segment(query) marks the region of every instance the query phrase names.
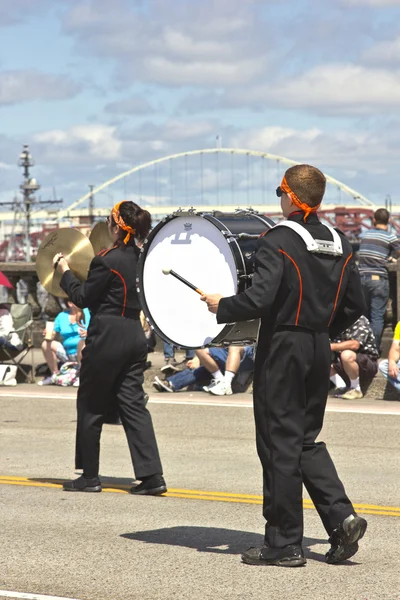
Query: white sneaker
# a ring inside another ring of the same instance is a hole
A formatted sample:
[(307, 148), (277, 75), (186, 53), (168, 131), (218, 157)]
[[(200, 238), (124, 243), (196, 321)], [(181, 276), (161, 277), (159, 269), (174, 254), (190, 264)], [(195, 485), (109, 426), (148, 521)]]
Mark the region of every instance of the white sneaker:
[(356, 400), (361, 399), (363, 398), (363, 394), (361, 390), (356, 388), (354, 388), (349, 391), (345, 393), (340, 396), (342, 399), (351, 400)]
[(212, 379), (208, 386), (204, 386), (203, 385), (202, 390), (207, 393), (209, 393), (211, 388), (216, 385), (221, 381), (223, 380), (219, 379)]
[(209, 392), (214, 395), (220, 396), (227, 395), (232, 395), (232, 391), (231, 384), (226, 382), (223, 378), (215, 383), (215, 385), (209, 386)]

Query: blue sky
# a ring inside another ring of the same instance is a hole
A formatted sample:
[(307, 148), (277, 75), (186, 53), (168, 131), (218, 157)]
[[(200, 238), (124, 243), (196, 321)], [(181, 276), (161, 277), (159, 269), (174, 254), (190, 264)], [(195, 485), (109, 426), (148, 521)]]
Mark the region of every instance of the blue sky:
[[(95, 0), (0, 0), (0, 200), (10, 200), (21, 179), (15, 163), (23, 143), (28, 143), (37, 163), (34, 173), (42, 185), (42, 198), (52, 194), (53, 185), (68, 205), (86, 192), (89, 182), (97, 185), (131, 166), (177, 152), (215, 146), (216, 135), (222, 136), (223, 146), (265, 151), (315, 165), (380, 204), (390, 192), (394, 203), (399, 203), (400, 111), (400, 0), (239, 0)], [(98, 198), (98, 204), (109, 201), (111, 192)]]

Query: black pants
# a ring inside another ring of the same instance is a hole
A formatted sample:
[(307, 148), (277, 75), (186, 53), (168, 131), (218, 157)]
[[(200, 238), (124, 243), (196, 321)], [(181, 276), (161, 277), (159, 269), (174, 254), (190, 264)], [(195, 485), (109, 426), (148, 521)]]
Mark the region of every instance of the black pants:
[(78, 418), (76, 440), (76, 468), (82, 468), (86, 477), (98, 477), (99, 469), (100, 437), (104, 420), (110, 411), (119, 412), (127, 439), (136, 477), (140, 479), (146, 476), (163, 473), (151, 417), (146, 407), (142, 385), (144, 379), (143, 374), (147, 356), (147, 346), (141, 325), (139, 320), (107, 315), (96, 315), (91, 320), (85, 347), (83, 352), (77, 403)]
[(315, 441), (322, 427), (329, 385), (330, 357), (330, 347), (328, 335), (294, 327), (275, 331), (267, 347), (257, 349), (254, 385), (254, 403), (257, 449), (263, 467), (264, 487), (264, 498), (263, 513), (266, 520), (265, 541), (269, 546), (278, 547), (301, 543), (303, 534), (302, 484), (304, 483), (328, 533), (354, 511), (324, 443)]

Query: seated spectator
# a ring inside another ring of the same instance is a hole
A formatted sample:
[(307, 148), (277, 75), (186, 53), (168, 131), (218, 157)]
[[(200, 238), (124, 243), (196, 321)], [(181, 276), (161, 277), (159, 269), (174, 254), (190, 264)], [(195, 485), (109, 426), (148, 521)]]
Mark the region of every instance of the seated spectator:
[[(351, 400), (363, 398), (365, 393), (377, 372), (378, 368), (378, 361), (379, 353), (376, 344), (374, 335), (369, 322), (365, 316), (361, 316), (352, 326), (340, 334), (331, 344), (331, 350), (334, 354), (334, 358), (331, 366), (331, 379), (336, 387), (336, 395), (342, 398)], [(340, 393), (340, 388), (344, 385), (347, 388)]]
[[(71, 362), (80, 363), (82, 351), (85, 344), (84, 340), (87, 334), (87, 329), (90, 319), (90, 313), (88, 309), (83, 309), (84, 323), (82, 321), (82, 311), (71, 302), (67, 301), (67, 309), (59, 313), (54, 322), (54, 330), (52, 335), (52, 339), (44, 339), (42, 345), (42, 350), (48, 366), (51, 372), (51, 375), (38, 382), (38, 385), (52, 385), (56, 383), (58, 372), (59, 374), (59, 363)], [(59, 334), (61, 341), (54, 340), (56, 334)], [(74, 385), (77, 385), (75, 381)]]
[(253, 346), (239, 347), (235, 345), (228, 348), (211, 348), (196, 350), (196, 358), (188, 362), (188, 368), (175, 374), (162, 381), (156, 376), (152, 386), (159, 391), (175, 392), (189, 386), (194, 386), (215, 395), (227, 395), (245, 391), (251, 382), (254, 366), (253, 362), (254, 352)]
[(164, 365), (161, 369), (161, 372), (165, 375), (171, 374), (179, 371), (186, 367), (188, 361), (192, 360), (195, 355), (195, 351), (192, 349), (185, 349), (185, 358), (182, 362), (178, 363), (175, 358), (175, 347), (171, 344), (164, 342), (163, 348), (164, 354)]
[(379, 370), (395, 388), (399, 393), (400, 391), (400, 322), (399, 321), (396, 326), (392, 342), (387, 359), (381, 361), (379, 365)]
[(14, 325), (12, 317), (10, 310), (10, 304), (4, 303), (0, 305), (0, 347), (4, 347), (10, 350), (23, 350), (23, 344), (21, 340), (18, 335), (18, 333), (14, 331)]

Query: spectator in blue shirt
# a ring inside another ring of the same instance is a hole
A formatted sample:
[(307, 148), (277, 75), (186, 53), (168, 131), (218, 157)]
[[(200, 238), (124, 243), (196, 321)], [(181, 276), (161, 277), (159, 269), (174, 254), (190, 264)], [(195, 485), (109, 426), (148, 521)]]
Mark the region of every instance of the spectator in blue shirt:
[[(85, 340), (90, 319), (90, 312), (86, 307), (83, 311), (70, 301), (67, 304), (68, 308), (58, 314), (54, 322), (54, 327), (52, 339), (44, 339), (42, 345), (42, 350), (48, 366), (52, 374), (37, 383), (40, 385), (53, 385), (59, 371), (58, 366), (59, 362), (64, 363), (68, 361), (80, 363), (82, 350), (85, 344)], [(54, 340), (57, 333), (62, 341)], [(84, 318), (82, 320), (82, 311)]]
[(367, 307), (367, 317), (370, 322), (379, 350), (384, 324), (384, 318), (389, 296), (389, 282), (387, 265), (392, 255), (397, 256), (400, 252), (400, 241), (396, 235), (388, 231), (390, 215), (386, 209), (382, 208), (374, 212), (373, 228), (365, 232), (361, 240), (359, 254), (359, 268), (364, 296)]

